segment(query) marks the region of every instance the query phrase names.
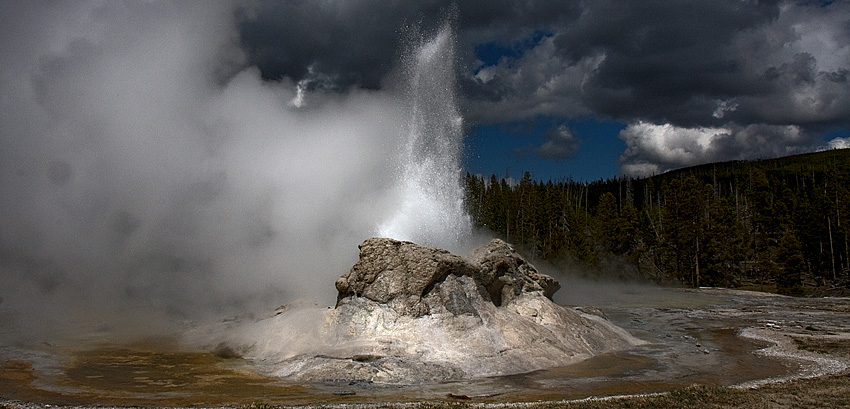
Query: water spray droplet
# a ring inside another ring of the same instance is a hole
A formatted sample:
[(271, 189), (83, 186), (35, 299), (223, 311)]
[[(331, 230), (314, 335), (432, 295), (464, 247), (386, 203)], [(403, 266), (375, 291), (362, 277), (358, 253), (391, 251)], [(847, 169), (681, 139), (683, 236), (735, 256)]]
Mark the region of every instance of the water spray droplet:
[(472, 230), (471, 221), (464, 207), (464, 191), (461, 183), (462, 117), (459, 112), (456, 93), (455, 62), (455, 36), (450, 24), (446, 23), (435, 36), (411, 49), (405, 59), (405, 67), (409, 82), (407, 98), (409, 117), (405, 131), (406, 143), (402, 152), (397, 187), (400, 197), (400, 206), (379, 228), (378, 235), (456, 251), (469, 239)]

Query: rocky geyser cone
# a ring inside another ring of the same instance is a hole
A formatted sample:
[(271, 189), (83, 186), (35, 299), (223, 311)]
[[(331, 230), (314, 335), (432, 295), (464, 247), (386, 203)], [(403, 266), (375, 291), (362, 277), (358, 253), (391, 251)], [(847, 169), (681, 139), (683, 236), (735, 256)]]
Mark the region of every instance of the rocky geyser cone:
[(500, 306), (525, 293), (539, 293), (550, 299), (560, 286), (557, 280), (539, 272), (510, 245), (496, 238), (486, 245), (475, 249), (466, 259), (443, 250), (386, 238), (371, 238), (360, 244), (360, 259), (348, 273), (337, 280), (336, 287), (338, 291), (337, 308), (353, 297), (364, 297), (372, 301), (387, 305), (400, 314), (416, 317), (429, 314), (434, 310), (446, 309), (455, 314), (470, 312), (468, 303), (458, 300), (456, 294), (445, 299), (433, 292), (444, 285), (447, 276), (467, 276), (473, 279), (481, 296), (484, 300)]
[(301, 381), (320, 382), (340, 382), (363, 381), (392, 384), (413, 384), (521, 373), (578, 362), (600, 353), (623, 349), (644, 343), (603, 318), (578, 309), (559, 306), (550, 299), (560, 284), (551, 277), (540, 273), (507, 243), (497, 239), (473, 251), (465, 258), (437, 249), (385, 238), (372, 238), (360, 244), (360, 259), (347, 274), (337, 280), (338, 299), (335, 309), (292, 307), (260, 321), (229, 324), (226, 337), (213, 338), (213, 345), (225, 346), (240, 353), (263, 373)]

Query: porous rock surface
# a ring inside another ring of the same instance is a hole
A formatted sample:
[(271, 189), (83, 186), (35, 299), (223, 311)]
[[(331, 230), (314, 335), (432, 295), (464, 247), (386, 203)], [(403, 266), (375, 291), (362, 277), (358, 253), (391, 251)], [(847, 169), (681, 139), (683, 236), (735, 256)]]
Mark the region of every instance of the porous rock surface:
[(335, 283), (339, 295), (334, 309), (295, 308), (238, 328), (219, 344), (240, 353), (268, 374), (305, 381), (334, 382), (362, 381), (395, 384), (412, 384), (521, 373), (574, 363), (601, 353), (628, 348), (643, 343), (598, 315), (559, 306), (550, 300), (559, 285), (552, 277), (540, 273), (505, 241), (495, 240), (473, 251), (465, 258), (441, 250), (386, 238), (371, 238), (360, 245), (360, 260)]
[(421, 246), (413, 243), (384, 238), (371, 238), (360, 245), (360, 259), (347, 274), (338, 279), (335, 286), (339, 292), (337, 307), (353, 298), (362, 297), (388, 306), (399, 314), (417, 317), (444, 309), (455, 314), (474, 312), (464, 309), (469, 306), (458, 298), (464, 291), (445, 292), (442, 288), (447, 277), (451, 275), (460, 277), (467, 276), (473, 279), (483, 299), (500, 306), (525, 293), (539, 292), (549, 299), (560, 287), (559, 283), (548, 275), (541, 274), (506, 242), (496, 239), (472, 252), (467, 259), (452, 254), (445, 250)]

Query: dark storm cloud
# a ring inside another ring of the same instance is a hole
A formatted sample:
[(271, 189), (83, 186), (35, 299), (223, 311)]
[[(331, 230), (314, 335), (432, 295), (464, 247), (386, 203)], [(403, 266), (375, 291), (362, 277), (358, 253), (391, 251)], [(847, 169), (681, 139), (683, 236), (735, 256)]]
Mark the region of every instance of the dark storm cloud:
[(456, 3), (452, 1), (392, 2), (373, 0), (355, 0), (343, 2), (319, 2), (307, 1), (287, 2), (271, 1), (263, 2), (241, 9), (239, 27), (241, 39), (251, 63), (257, 65), (266, 79), (290, 78), (295, 81), (321, 79), (310, 85), (345, 90), (351, 87), (380, 88), (384, 79), (397, 62), (406, 27), (416, 25), (426, 32), (437, 28), (448, 12), (455, 11), (463, 64), (473, 64), (475, 45), (484, 42), (501, 42), (508, 45), (539, 28), (553, 25), (579, 13), (579, 7), (555, 0), (520, 2), (506, 0), (492, 1), (467, 1)]
[(758, 92), (758, 86), (746, 80), (746, 50), (738, 50), (731, 47), (736, 37), (746, 30), (756, 29), (776, 19), (780, 10), (777, 4), (730, 1), (704, 2), (680, 2), (650, 1), (640, 2), (600, 1), (593, 4), (576, 24), (568, 26), (554, 39), (558, 54), (571, 66), (586, 58), (604, 55), (604, 60), (595, 70), (585, 85), (585, 102), (595, 112), (622, 118), (632, 117), (663, 122), (672, 121), (679, 125), (689, 125), (713, 121), (707, 101)]
[[(549, 28), (554, 33), (552, 38), (545, 38), (522, 56), (478, 71), (474, 81), (466, 83), (469, 94), (488, 107), (472, 110), (474, 116), (495, 121), (507, 112), (572, 115), (586, 113), (608, 116), (618, 120), (647, 120), (684, 126), (712, 126), (727, 122), (781, 124), (794, 123), (847, 125), (850, 104), (844, 104), (850, 92), (840, 88), (846, 82), (850, 56), (847, 46), (850, 8), (847, 3), (834, 3), (826, 6), (769, 2), (720, 1), (716, 2), (618, 1), (597, 1), (584, 4), (580, 18), (563, 20)], [(720, 118), (715, 114), (720, 106), (734, 101), (738, 109)], [(801, 94), (817, 103), (816, 108), (800, 102)]]
[[(559, 118), (597, 116), (631, 124), (643, 122), (685, 129), (704, 127), (742, 128), (753, 125), (796, 126), (813, 135), (829, 127), (850, 127), (850, 6), (847, 2), (715, 1), (593, 1), (459, 2), (455, 7), (448, 1), (385, 3), (369, 0), (343, 2), (264, 2), (242, 11), (240, 21), (240, 37), (251, 64), (259, 66), (265, 78), (299, 80), (306, 89), (323, 88), (344, 91), (356, 88), (378, 89), (385, 85), (402, 44), (404, 27), (414, 24), (429, 29), (452, 7), (457, 13), (459, 85), (467, 124), (525, 121), (542, 117)], [(784, 139), (767, 140), (782, 144)], [(628, 157), (641, 157), (633, 151)]]
[[(239, 27), (241, 41), (248, 54), (249, 63), (257, 65), (266, 79), (305, 80), (305, 86), (346, 90), (352, 87), (379, 88), (396, 61), (404, 27), (415, 23), (426, 29), (435, 27), (448, 9), (456, 8), (462, 92), (470, 122), (499, 122), (527, 119), (539, 115), (602, 115), (621, 121), (641, 120), (685, 126), (717, 126), (732, 121), (741, 124), (847, 124), (849, 109), (847, 85), (850, 60), (850, 6), (847, 2), (803, 3), (768, 1), (594, 1), (460, 2), (440, 1), (388, 3), (371, 0), (340, 2), (263, 2), (241, 9)], [(500, 61), (477, 61), (482, 45), (495, 44), (506, 54)]]
[(267, 2), (243, 11), (239, 25), (240, 36), (251, 62), (259, 68), (264, 78), (277, 80), (285, 77), (297, 81), (324, 78), (325, 82), (314, 85), (344, 89), (353, 86), (377, 89), (393, 64), (399, 43), (397, 34), (401, 23), (411, 11), (397, 9), (398, 17), (388, 18), (387, 13), (378, 12), (379, 2), (348, 2), (341, 4), (307, 1), (303, 2)]
[[(748, 158), (766, 154), (764, 149), (738, 151), (744, 146), (756, 147), (758, 142), (775, 145), (768, 150), (776, 154), (816, 148), (823, 130), (850, 127), (850, 2), (823, 2), (687, 1), (683, 2), (606, 0), (582, 3), (580, 16), (548, 27), (550, 33), (521, 55), (475, 69), (464, 82), (470, 120), (487, 122), (516, 121), (539, 116), (602, 116), (633, 125), (643, 124), (670, 125), (670, 132), (686, 139), (701, 135), (704, 128), (722, 128), (737, 137), (715, 139), (711, 156), (704, 151), (692, 160), (655, 163), (657, 158), (634, 143), (623, 157), (623, 171), (651, 162), (653, 168), (666, 169), (675, 164), (731, 159), (722, 152)], [(791, 126), (810, 136), (804, 140), (781, 138), (773, 130)], [(636, 133), (627, 133), (620, 136), (628, 142)], [(750, 132), (735, 132), (747, 128)]]

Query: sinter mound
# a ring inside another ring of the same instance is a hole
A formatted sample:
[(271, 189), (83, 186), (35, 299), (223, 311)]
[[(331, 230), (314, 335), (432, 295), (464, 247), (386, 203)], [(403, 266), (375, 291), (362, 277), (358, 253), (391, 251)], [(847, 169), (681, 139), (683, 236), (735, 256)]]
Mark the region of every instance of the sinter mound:
[(465, 258), (441, 250), (386, 238), (371, 238), (360, 245), (360, 260), (335, 284), (339, 294), (335, 309), (292, 308), (269, 318), (235, 328), (222, 345), (237, 351), (270, 374), (305, 381), (368, 381), (380, 383), (420, 383), (520, 373), (578, 362), (600, 353), (627, 348), (643, 342), (599, 316), (560, 306), (551, 301), (551, 295), (561, 287), (555, 279), (539, 272), (507, 243), (497, 239), (475, 250)]

